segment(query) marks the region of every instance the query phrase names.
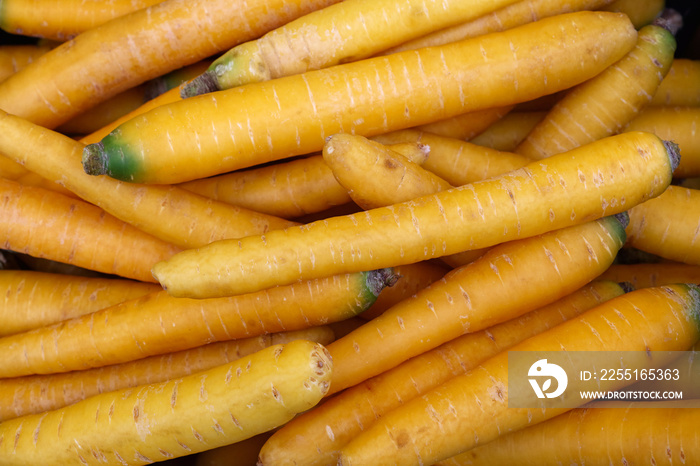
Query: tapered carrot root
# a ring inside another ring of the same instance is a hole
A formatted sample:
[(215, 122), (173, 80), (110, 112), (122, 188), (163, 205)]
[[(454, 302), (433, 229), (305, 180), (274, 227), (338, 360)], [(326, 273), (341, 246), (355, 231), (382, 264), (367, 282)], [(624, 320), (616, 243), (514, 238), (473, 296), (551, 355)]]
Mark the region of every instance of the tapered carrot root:
[(693, 283), (700, 284), (700, 266), (680, 263), (672, 263), (662, 263), (614, 264), (601, 274), (600, 278), (622, 282), (629, 282), (636, 288), (640, 288), (667, 285), (677, 283)]
[(700, 176), (700, 130), (700, 107), (647, 107), (625, 127), (625, 131), (646, 131), (651, 132), (667, 140), (672, 140), (678, 145), (683, 156), (680, 164), (674, 173), (677, 178), (688, 178)]
[(430, 155), (424, 162), (420, 163), (422, 167), (436, 174), (454, 186), (458, 186), (493, 177), (520, 168), (530, 162), (529, 158), (515, 153), (499, 151), (449, 137), (444, 137), (413, 129), (397, 131), (373, 137), (372, 139), (385, 144), (402, 142), (413, 142), (427, 146), (430, 150)]
[[(593, 76), (620, 58), (633, 46), (637, 33), (624, 15), (598, 12), (579, 12), (547, 19), (507, 31), (443, 46), (373, 58), (199, 96), (156, 108), (121, 125), (98, 143), (87, 145), (82, 163), (89, 174), (107, 174), (118, 179), (148, 183), (176, 183), (218, 174), (292, 156), (320, 151), (327, 137), (339, 132), (370, 136), (451, 117), (471, 111), (510, 105), (573, 86)], [(579, 50), (587, 50), (583, 61)], [(181, 128), (176, 134), (171, 131), (173, 127)]]
[(656, 199), (647, 201), (629, 210), (630, 222), (628, 229), (629, 246), (675, 261), (695, 265), (700, 265), (700, 243), (698, 239), (698, 230), (700, 226), (700, 191), (672, 185)]
[(0, 302), (0, 336), (18, 333), (93, 312), (100, 309), (153, 292), (160, 288), (157, 284), (127, 280), (104, 278), (91, 278), (32, 271), (13, 270), (0, 272), (0, 291), (4, 296), (4, 300)]
[(99, 0), (50, 2), (42, 1), (19, 1), (12, 0), (3, 2), (0, 12), (0, 28), (10, 33), (61, 41), (69, 40), (78, 34), (118, 17), (161, 2), (163, 0), (119, 0), (103, 1)]
[(0, 128), (4, 135), (0, 143), (0, 152), (46, 179), (57, 183), (122, 220), (165, 241), (184, 247), (197, 247), (218, 239), (238, 237), (292, 225), (294, 222), (205, 198), (175, 186), (145, 186), (121, 182), (105, 177), (92, 177), (85, 174), (80, 163), (80, 154), (84, 148), (83, 144), (57, 132), (47, 129), (15, 116), (0, 112)]
[[(403, 465), (432, 464), (494, 440), (500, 436), (550, 419), (570, 409), (565, 407), (518, 408), (509, 406), (508, 369), (508, 352), (519, 351), (628, 351), (635, 355), (618, 362), (625, 368), (634, 369), (662, 367), (670, 361), (670, 351), (688, 351), (700, 336), (700, 289), (694, 285), (671, 285), (673, 286), (640, 289), (609, 300), (570, 320), (526, 340), (495, 356), (463, 375), (458, 375), (422, 396), (414, 399), (391, 411), (341, 449), (339, 463), (345, 466), (354, 465), (397, 463)], [(630, 383), (623, 381), (600, 381), (600, 390), (615, 390)], [(581, 381), (570, 376), (567, 390), (582, 390)], [(646, 356), (648, 351), (662, 352), (652, 360)]]
[(266, 290), (262, 292), (202, 301), (198, 300), (174, 298), (160, 291), (73, 319), (27, 332), (0, 338), (0, 351), (4, 355), (0, 365), (0, 378), (81, 370), (126, 362), (150, 356), (188, 349), (214, 342), (256, 336), (268, 333), (303, 329), (353, 317), (370, 306), (384, 287), (393, 283), (396, 277), (388, 269), (369, 272), (343, 275)]
[(344, 271), (369, 270), (378, 267), (401, 265), (469, 250), (479, 249), (621, 212), (664, 191), (670, 182), (675, 163), (671, 158), (674, 148), (650, 133), (623, 133), (541, 161), (532, 162), (522, 168), (491, 179), (477, 182), (391, 206), (324, 220), (236, 240), (218, 241), (197, 250), (187, 250), (153, 267), (154, 276), (174, 296), (207, 297), (230, 295), (313, 277), (320, 277)]
[(0, 106), (3, 110), (49, 128), (54, 128), (98, 103), (143, 82), (226, 50), (241, 42), (251, 39), (325, 4), (324, 0), (303, 1), (267, 0), (256, 2), (241, 2), (232, 5), (230, 1), (192, 0), (175, 0), (160, 3), (135, 11), (92, 28), (41, 56), (29, 66), (0, 83)]
[(625, 126), (649, 103), (672, 64), (676, 45), (675, 39), (671, 32), (657, 25), (649, 25), (640, 30), (636, 46), (623, 58), (595, 77), (571, 90), (561, 99), (554, 106), (518, 146), (514, 151), (534, 159), (541, 159), (557, 153), (564, 152), (618, 132)]
[(394, 53), (407, 50), (413, 50), (424, 47), (441, 45), (490, 33), (503, 31), (545, 18), (567, 13), (586, 10), (595, 10), (609, 4), (613, 0), (576, 0), (572, 1), (532, 0), (521, 0), (512, 4), (469, 21), (431, 33), (388, 50), (383, 53)]
[[(411, 359), (394, 368), (346, 390), (286, 424), (270, 438), (261, 451), (260, 464), (304, 464), (308, 466), (337, 463), (339, 449), (372, 424), (384, 414), (419, 396), (455, 376), (466, 372), (494, 355), (527, 338), (542, 332), (624, 292), (620, 285), (606, 281), (595, 281), (553, 303), (519, 317), (478, 332), (466, 334)], [(314, 450), (307, 448), (311, 440), (315, 446)], [(352, 412), (353, 416), (347, 416), (347, 412)]]
[[(117, 219), (95, 206), (80, 200), (66, 197), (56, 192), (33, 187), (23, 186), (15, 182), (0, 179), (0, 229), (3, 239), (2, 248), (74, 265), (96, 271), (147, 282), (154, 282), (150, 269), (154, 264), (180, 251), (177, 247), (160, 240)], [(108, 248), (104, 247), (105, 243), (112, 245)]]
[(300, 339), (317, 342), (324, 345), (331, 343), (334, 338), (333, 330), (326, 326), (297, 331), (276, 333), (236, 340), (214, 343), (187, 350), (149, 357), (130, 362), (91, 369), (57, 374), (39, 375), (0, 379), (0, 391), (3, 399), (13, 401), (0, 404), (0, 422), (30, 414), (35, 414), (64, 407), (98, 394), (146, 384), (160, 383), (210, 369), (217, 366), (229, 363), (273, 345), (281, 344)]
[(624, 242), (624, 218), (606, 217), (599, 220), (496, 246), (472, 263), (456, 269), (411, 298), (399, 303), (352, 333), (335, 341), (328, 347), (334, 357), (335, 367), (331, 392), (335, 393), (383, 372), (410, 358), (469, 332), (474, 332), (511, 319), (561, 298), (591, 281), (611, 265), (617, 252)]
[(351, 0), (338, 2), (304, 16), (266, 34), (259, 39), (236, 46), (217, 59), (201, 78), (197, 78), (183, 88), (183, 96), (191, 96), (319, 69), (367, 57), (411, 39), (474, 18), (515, 2), (517, 0), (475, 0), (467, 4), (453, 0), (430, 0), (419, 2), (408, 0)]
[(0, 455), (7, 466), (30, 464), (96, 464), (103, 463), (140, 465), (187, 455), (242, 440), (270, 430), (288, 421), (298, 413), (313, 407), (326, 393), (332, 369), (332, 362), (323, 346), (309, 341), (297, 340), (284, 345), (275, 345), (233, 362), (203, 372), (157, 384), (152, 384), (101, 394), (64, 408), (5, 421), (0, 426)]
[(478, 135), (470, 140), (471, 143), (502, 151), (506, 151), (513, 152), (517, 147), (527, 136), (530, 132), (546, 115), (548, 111), (513, 111)]
[(700, 446), (695, 428), (700, 400), (683, 400), (669, 403), (652, 401), (624, 403), (614, 402), (596, 402), (587, 407), (578, 408), (537, 425), (504, 436), (494, 441), (437, 464), (441, 466), (513, 464), (539, 466), (567, 464), (605, 465), (614, 464), (673, 464), (675, 459), (682, 463), (696, 456)]
[(649, 105), (652, 106), (700, 106), (700, 60), (675, 58), (666, 76), (659, 86)]

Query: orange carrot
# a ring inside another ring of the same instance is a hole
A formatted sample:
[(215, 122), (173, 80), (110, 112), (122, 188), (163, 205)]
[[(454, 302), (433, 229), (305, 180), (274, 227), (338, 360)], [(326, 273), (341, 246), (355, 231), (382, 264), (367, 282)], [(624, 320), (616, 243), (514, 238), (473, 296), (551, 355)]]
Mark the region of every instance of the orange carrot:
[(515, 2), (517, 0), (473, 0), (466, 4), (458, 0), (344, 0), (315, 11), (273, 30), (256, 40), (244, 43), (233, 48), (215, 60), (207, 72), (183, 87), (183, 95), (188, 97), (319, 69), (368, 57), (413, 38), (474, 18)]
[[(370, 136), (451, 117), (471, 111), (510, 105), (570, 87), (593, 76), (618, 59), (632, 47), (637, 35), (626, 16), (613, 13), (579, 12), (547, 19), (507, 31), (443, 46), (367, 59), (323, 69), (203, 95), (158, 107), (122, 124), (99, 142), (86, 147), (83, 163), (87, 172), (94, 175), (105, 174), (127, 181), (149, 183), (176, 183), (218, 174), (292, 156), (320, 151), (327, 136), (340, 132)], [(580, 50), (587, 51), (582, 61)]]
[(84, 147), (81, 143), (61, 134), (0, 111), (0, 127), (4, 136), (0, 141), (0, 152), (50, 181), (57, 183), (122, 220), (165, 241), (184, 247), (198, 247), (217, 239), (238, 237), (292, 225), (294, 222), (205, 198), (175, 186), (147, 186), (119, 182), (107, 177), (91, 177), (84, 172), (80, 164), (80, 154)]
[(0, 378), (81, 370), (126, 362), (150, 356), (188, 349), (214, 342), (256, 336), (268, 333), (303, 329), (353, 317), (370, 306), (384, 287), (393, 283), (395, 277), (389, 269), (335, 276), (233, 297), (202, 300), (172, 298), (162, 290), (97, 311), (93, 313), (27, 332), (0, 338), (0, 352), (4, 355), (0, 365)]
[(242, 1), (234, 4), (223, 0), (167, 0), (116, 18), (86, 31), (46, 53), (31, 64), (0, 83), (0, 109), (52, 129), (100, 102), (143, 82), (228, 49), (241, 42), (252, 39), (276, 27), (326, 4), (327, 0), (293, 1), (282, 0)]
[(599, 220), (554, 231), (538, 236), (501, 244), (494, 247), (472, 263), (456, 269), (409, 299), (400, 302), (357, 330), (327, 346), (334, 359), (335, 369), (330, 393), (335, 393), (394, 367), (404, 361), (468, 332), (474, 332), (513, 318), (557, 300), (581, 287), (595, 278), (611, 264), (617, 252), (624, 242), (623, 224), (617, 217), (606, 217)]
[(673, 261), (696, 265), (700, 265), (700, 242), (698, 242), (698, 230), (700, 226), (700, 190), (681, 187), (672, 185), (657, 198), (645, 202), (629, 210), (630, 222), (628, 229), (628, 245), (641, 250)]
[(677, 401), (646, 401), (628, 402), (604, 401), (592, 403), (533, 426), (500, 437), (494, 441), (437, 464), (441, 466), (483, 466), (499, 464), (517, 464), (523, 466), (552, 466), (564, 464), (608, 465), (613, 464), (671, 464), (677, 459), (681, 464), (695, 457), (700, 445), (695, 427), (700, 400), (684, 400)]
[(92, 277), (83, 277), (44, 272), (14, 270), (0, 272), (0, 289), (5, 298), (0, 303), (0, 336), (18, 333), (86, 314), (158, 290), (158, 285), (142, 282), (112, 278)]
[[(545, 404), (537, 408), (509, 407), (510, 396), (508, 382), (508, 353), (518, 351), (628, 351), (632, 356), (616, 356), (615, 364), (632, 370), (664, 367), (671, 359), (670, 354), (675, 351), (687, 351), (699, 338), (700, 289), (694, 285), (672, 285), (667, 287), (647, 288), (633, 291), (609, 300), (570, 320), (532, 337), (491, 358), (465, 374), (456, 376), (420, 397), (414, 399), (391, 411), (341, 449), (338, 464), (342, 466), (393, 463), (405, 465), (433, 464), (494, 440), (500, 436), (550, 419), (571, 409), (559, 403)], [(599, 380), (599, 389), (603, 391), (620, 389), (631, 382)], [(583, 388), (580, 379), (569, 377), (568, 389), (576, 393)], [(649, 358), (648, 351), (655, 351), (657, 356)]]
[[(55, 192), (33, 187), (22, 186), (16, 182), (0, 179), (0, 228), (3, 240), (1, 247), (35, 256), (72, 264), (92, 270), (147, 282), (154, 282), (150, 269), (155, 263), (173, 255), (180, 249), (139, 230), (113, 217), (97, 207), (80, 200), (66, 197)], [(108, 249), (103, 246), (110, 243)]]
[(666, 285), (677, 283), (693, 283), (700, 284), (700, 266), (680, 263), (639, 263), (637, 264), (613, 264), (606, 271), (601, 274), (600, 278), (605, 279), (631, 283), (635, 288), (639, 288)]
[(334, 335), (330, 327), (324, 326), (297, 331), (276, 333), (229, 341), (214, 343), (187, 350), (149, 357), (130, 362), (91, 369), (57, 374), (37, 375), (0, 379), (0, 391), (2, 398), (11, 402), (0, 404), (0, 422), (30, 414), (40, 413), (64, 407), (98, 394), (140, 385), (157, 383), (185, 376), (231, 362), (273, 345), (283, 344), (300, 339), (317, 342), (326, 345), (334, 340)]
[(670, 182), (675, 163), (674, 148), (651, 133), (622, 133), (542, 161), (535, 161), (517, 170), (495, 177), (390, 206), (333, 218), (239, 239), (217, 241), (198, 249), (184, 251), (154, 266), (154, 277), (174, 296), (207, 297), (230, 295), (337, 273), (401, 265), (469, 250), (479, 249), (621, 212), (664, 191)]
[[(594, 306), (623, 293), (622, 286), (608, 281), (595, 281), (555, 302), (516, 318), (478, 332), (467, 334), (445, 343), (434, 349), (414, 357), (398, 366), (348, 389), (325, 401), (320, 405), (289, 422), (274, 434), (261, 450), (260, 459), (261, 466), (269, 464), (304, 464), (308, 466), (337, 463), (339, 449), (385, 414), (414, 398), (419, 396), (455, 376), (466, 372), (494, 355), (531, 336), (535, 335), (578, 315)], [(309, 442), (313, 442), (315, 449), (308, 448)]]
[(272, 346), (230, 363), (202, 372), (160, 383), (144, 385), (101, 394), (60, 409), (25, 416), (0, 423), (0, 456), (6, 466), (33, 464), (84, 464), (89, 461), (141, 465), (187, 455), (236, 442), (273, 429), (318, 403), (327, 390), (333, 364), (322, 344), (303, 340), (296, 340), (287, 344)]

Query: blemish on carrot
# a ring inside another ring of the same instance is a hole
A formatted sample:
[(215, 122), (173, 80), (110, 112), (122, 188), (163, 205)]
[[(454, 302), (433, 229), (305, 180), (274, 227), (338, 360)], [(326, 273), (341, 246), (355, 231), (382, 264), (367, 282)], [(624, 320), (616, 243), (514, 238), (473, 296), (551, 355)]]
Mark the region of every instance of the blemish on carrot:
[(204, 439), (202, 435), (197, 431), (193, 428), (192, 431), (194, 437), (200, 442), (204, 442)]
[(159, 448), (159, 453), (164, 457), (169, 458), (173, 458), (174, 456), (175, 455), (169, 452)]

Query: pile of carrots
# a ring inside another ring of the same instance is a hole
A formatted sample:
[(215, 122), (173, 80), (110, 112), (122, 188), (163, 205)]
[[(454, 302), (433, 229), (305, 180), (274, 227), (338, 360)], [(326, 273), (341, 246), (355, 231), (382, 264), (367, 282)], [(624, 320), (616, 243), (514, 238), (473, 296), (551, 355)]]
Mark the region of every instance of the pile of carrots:
[[(569, 408), (509, 407), (509, 351), (696, 352), (700, 339), (700, 59), (678, 57), (676, 35), (685, 28), (683, 15), (660, 0), (245, 0), (131, 0), (63, 2), (57, 11), (46, 2), (3, 0), (0, 30), (26, 42), (0, 47), (0, 340), (0, 465), (46, 464), (311, 465), (693, 464), (699, 460), (700, 391), (688, 382), (683, 401), (596, 402)], [(664, 367), (674, 361), (644, 357), (624, 361), (625, 367), (642, 370)]]

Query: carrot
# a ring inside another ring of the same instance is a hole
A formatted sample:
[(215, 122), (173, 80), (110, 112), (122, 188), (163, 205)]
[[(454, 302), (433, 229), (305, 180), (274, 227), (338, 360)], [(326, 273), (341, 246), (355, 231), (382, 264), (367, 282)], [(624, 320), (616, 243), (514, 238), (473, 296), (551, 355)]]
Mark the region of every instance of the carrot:
[(0, 455), (7, 466), (30, 464), (82, 464), (99, 462), (138, 465), (184, 456), (245, 439), (272, 429), (288, 421), (296, 414), (314, 406), (326, 392), (332, 369), (332, 363), (323, 345), (298, 339), (285, 345), (275, 345), (228, 364), (178, 379), (105, 393), (60, 409), (9, 420), (0, 424)]
[(304, 329), (355, 316), (373, 303), (382, 288), (392, 283), (396, 278), (389, 270), (341, 275), (274, 288), (260, 292), (208, 300), (200, 300), (173, 298), (162, 290), (82, 316), (27, 332), (0, 338), (0, 351), (4, 355), (0, 365), (0, 378), (81, 370), (126, 362), (150, 356), (188, 349), (214, 342), (256, 336), (269, 333)]
[[(218, 174), (282, 158), (320, 151), (328, 135), (345, 132), (369, 136), (427, 123), (472, 111), (508, 105), (573, 86), (596, 74), (628, 51), (638, 35), (624, 15), (598, 12), (581, 12), (547, 19), (504, 32), (444, 46), (367, 59), (323, 69), (203, 95), (161, 106), (123, 123), (100, 141), (86, 147), (82, 160), (86, 172), (94, 175), (105, 174), (124, 180), (147, 183), (176, 183)], [(594, 52), (580, 60), (580, 48)]]
[(696, 107), (647, 107), (625, 127), (625, 131), (648, 131), (673, 141), (678, 145), (683, 156), (682, 160), (674, 174), (677, 178), (687, 178), (700, 176), (700, 133), (697, 129), (700, 125), (700, 108)]
[(589, 10), (595, 10), (609, 3), (613, 0), (575, 0), (571, 1), (533, 0), (521, 0), (469, 21), (428, 34), (385, 51), (385, 54), (395, 53), (408, 50), (413, 50), (425, 47), (440, 45), (465, 39), (502, 31), (540, 20), (545, 18), (578, 11)]
[(471, 139), (508, 114), (514, 106), (510, 105), (511, 106), (492, 108), (479, 111), (470, 112), (447, 119), (430, 123), (413, 128), (413, 129), (430, 133), (436, 135), (466, 140)]
[(24, 44), (20, 45), (0, 45), (0, 82), (26, 66), (38, 57), (49, 51), (52, 47), (32, 44)]
[[(681, 285), (639, 289), (609, 300), (570, 320), (532, 337), (489, 359), (465, 374), (456, 376), (420, 397), (414, 399), (391, 411), (341, 449), (338, 464), (346, 466), (356, 464), (433, 464), (494, 440), (500, 436), (550, 419), (571, 409), (555, 403), (533, 409), (509, 407), (508, 368), (508, 354), (517, 351), (631, 351), (631, 357), (616, 357), (616, 364), (631, 369), (664, 367), (670, 360), (669, 352), (686, 351), (699, 339), (700, 290), (696, 285)], [(599, 381), (600, 391), (615, 390), (630, 383), (623, 381)], [(567, 389), (575, 393), (582, 388), (580, 380), (570, 377)], [(662, 352), (657, 356), (647, 357), (649, 351)]]
[(429, 147), (430, 155), (420, 165), (455, 186), (466, 184), (500, 175), (509, 171), (520, 168), (530, 162), (529, 158), (515, 153), (496, 150), (453, 138), (440, 136), (413, 129), (394, 131), (393, 132), (373, 137), (372, 139), (385, 144), (403, 141), (421, 144)]
[(335, 338), (332, 330), (327, 325), (297, 331), (276, 333), (229, 341), (212, 343), (191, 349), (149, 357), (129, 362), (92, 369), (55, 374), (37, 375), (0, 379), (0, 391), (4, 399), (12, 401), (0, 405), (0, 422), (30, 414), (35, 414), (64, 407), (98, 394), (146, 384), (160, 383), (229, 363), (267, 347), (300, 339), (318, 342), (324, 345), (329, 344)]
[(666, 5), (665, 0), (616, 0), (601, 8), (603, 11), (620, 12), (626, 14), (631, 20), (636, 28), (639, 29), (649, 24), (660, 15)]
[[(155, 263), (173, 255), (180, 249), (139, 230), (113, 217), (97, 207), (80, 200), (65, 197), (55, 192), (21, 185), (12, 181), (0, 179), (0, 228), (2, 239), (2, 248), (70, 264), (105, 273), (147, 282), (154, 282), (150, 269)], [(105, 249), (104, 244), (111, 244)]]
[[(623, 293), (622, 286), (608, 281), (594, 281), (555, 302), (521, 316), (474, 333), (470, 333), (449, 341), (434, 349), (414, 357), (394, 368), (347, 389), (291, 421), (274, 433), (261, 450), (260, 466), (268, 464), (304, 464), (308, 466), (337, 463), (339, 449), (385, 414), (457, 375), (462, 374), (498, 353), (523, 340), (578, 315), (594, 306)], [(314, 443), (314, 449), (307, 448), (310, 441)]]
[(196, 455), (194, 466), (230, 466), (232, 458), (235, 458), (236, 466), (256, 466), (259, 450), (272, 433), (272, 431), (267, 432), (236, 443), (204, 451)]
[(91, 278), (43, 272), (15, 270), (11, 271), (0, 271), (0, 288), (5, 298), (0, 303), (0, 336), (18, 333), (93, 312), (106, 307), (156, 291), (160, 288), (156, 284), (113, 278), (95, 277)]
[(406, 360), (466, 333), (474, 332), (511, 319), (561, 298), (594, 279), (612, 263), (617, 252), (624, 242), (623, 224), (618, 217), (606, 217), (599, 220), (550, 232), (542, 235), (501, 244), (494, 247), (472, 263), (456, 269), (407, 300), (402, 301), (359, 329), (329, 345), (335, 366), (331, 393), (335, 393), (394, 367)]
[(10, 33), (33, 37), (37, 37), (59, 41), (66, 41), (87, 30), (93, 28), (110, 20), (132, 12), (161, 2), (163, 0), (112, 0), (107, 2), (98, 0), (63, 1), (59, 3), (35, 0), (27, 1), (10, 0), (3, 2), (0, 12), (0, 29)]
[(667, 74), (660, 84), (649, 105), (652, 106), (700, 106), (700, 60), (675, 58)]
[(622, 59), (595, 77), (569, 91), (546, 115), (517, 147), (514, 151), (534, 159), (541, 159), (579, 146), (616, 133), (629, 123), (650, 101), (671, 65), (676, 47), (675, 37), (665, 28), (655, 25), (649, 25), (640, 30), (636, 46)]
[(606, 271), (601, 274), (600, 278), (604, 279), (629, 282), (636, 288), (640, 288), (673, 284), (676, 283), (693, 283), (700, 284), (700, 266), (680, 263), (672, 263), (658, 263), (650, 264), (646, 263), (630, 264), (613, 264)]
[(495, 177), (390, 206), (269, 232), (263, 236), (250, 236), (236, 240), (217, 241), (196, 250), (187, 250), (155, 265), (152, 270), (159, 283), (174, 296), (207, 297), (236, 294), (308, 278), (332, 275), (338, 270), (369, 270), (381, 264), (401, 265), (469, 250), (479, 249), (621, 212), (662, 192), (668, 186), (675, 165), (672, 146), (650, 133), (625, 133), (595, 142), (546, 161), (535, 161), (517, 170)]
[[(67, 197), (78, 198), (73, 192), (60, 185), (26, 169), (21, 165), (16, 162), (5, 157), (0, 157), (0, 178), (11, 180), (26, 186), (32, 186), (48, 190), (57, 192)], [(15, 166), (17, 169), (15, 172)]]
[(327, 0), (294, 1), (268, 0), (253, 2), (240, 1), (234, 4), (223, 0), (167, 0), (116, 18), (86, 31), (46, 53), (31, 64), (0, 83), (0, 109), (49, 128), (54, 128), (90, 107), (134, 86), (168, 72), (196, 62), (258, 36), (276, 27), (326, 4)]
[(530, 132), (546, 115), (548, 111), (513, 111), (478, 135), (470, 140), (471, 143), (498, 150), (512, 152), (527, 136)]
[(418, 1), (408, 0), (347, 0), (338, 2), (299, 18), (269, 32), (258, 39), (238, 45), (216, 59), (205, 73), (183, 87), (183, 97), (190, 97), (201, 94), (324, 68), (369, 57), (381, 51), (421, 35), (474, 18), (515, 2), (517, 0), (473, 0), (467, 4), (459, 1), (439, 0)]
[(630, 222), (627, 232), (629, 246), (675, 261), (695, 265), (700, 265), (700, 243), (697, 242), (700, 225), (700, 190), (691, 189), (672, 185), (656, 199), (647, 201), (629, 210)]
[(606, 465), (615, 464), (671, 464), (676, 461), (683, 463), (695, 457), (700, 447), (695, 427), (700, 400), (684, 400), (671, 402), (657, 401), (625, 402), (605, 401), (578, 408), (536, 425), (500, 437), (494, 441), (437, 464), (441, 466), (511, 464), (544, 466), (566, 464)]
[(0, 128), (4, 136), (0, 141), (0, 152), (37, 174), (68, 189), (80, 197), (102, 208), (109, 213), (132, 225), (165, 241), (183, 247), (197, 247), (217, 239), (238, 237), (292, 225), (293, 222), (208, 199), (174, 186), (147, 186), (121, 182), (105, 177), (93, 177), (85, 174), (80, 163), (80, 155), (85, 145), (68, 137), (15, 116), (0, 112)]

